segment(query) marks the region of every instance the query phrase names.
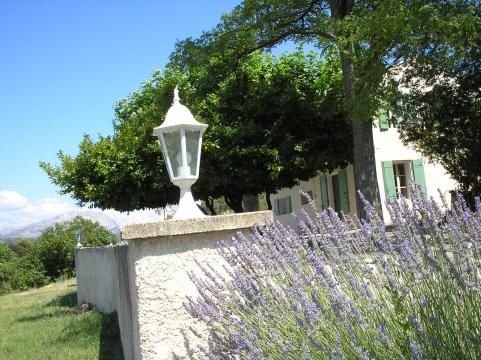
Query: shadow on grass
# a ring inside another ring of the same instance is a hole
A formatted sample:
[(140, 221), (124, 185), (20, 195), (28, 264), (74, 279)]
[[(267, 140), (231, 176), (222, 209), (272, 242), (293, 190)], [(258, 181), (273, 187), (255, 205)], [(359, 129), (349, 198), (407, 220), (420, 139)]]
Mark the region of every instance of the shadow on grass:
[[(76, 307), (77, 297), (75, 292), (56, 297), (45, 305), (45, 310), (48, 311), (35, 315), (30, 316), (26, 316), (16, 319), (20, 322), (27, 322), (36, 321), (49, 318), (62, 316), (77, 315), (82, 313), (82, 311)], [(57, 307), (53, 312), (49, 310), (53, 307)]]
[[(19, 318), (18, 321), (25, 322), (30, 322), (57, 317), (71, 317), (61, 335), (53, 340), (57, 343), (64, 343), (66, 347), (71, 343), (80, 339), (94, 342), (98, 337), (99, 343), (99, 347), (98, 360), (111, 360), (123, 359), (123, 355), (118, 322), (118, 318), (116, 313), (108, 314), (103, 314), (93, 310), (84, 311), (77, 307), (77, 294), (75, 292), (56, 297), (45, 305), (45, 313)], [(92, 315), (79, 317), (78, 315)], [(48, 311), (52, 308), (57, 308), (52, 311)]]
[(107, 314), (102, 314), (101, 326), (100, 333), (99, 356), (99, 360), (117, 360), (123, 359), (123, 354), (120, 336), (120, 330), (119, 330), (117, 313)]
[(58, 297), (52, 300), (48, 303), (47, 302), (47, 306), (60, 306), (74, 308), (77, 306), (77, 294), (76, 292), (72, 292)]

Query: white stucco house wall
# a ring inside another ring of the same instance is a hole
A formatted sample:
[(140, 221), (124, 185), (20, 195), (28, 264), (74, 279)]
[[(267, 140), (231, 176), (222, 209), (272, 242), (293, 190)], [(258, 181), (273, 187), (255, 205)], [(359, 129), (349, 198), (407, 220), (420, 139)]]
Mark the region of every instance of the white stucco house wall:
[[(383, 204), (382, 211), (386, 224), (390, 224), (391, 220), (385, 204), (387, 196), (395, 200), (401, 194), (409, 196), (410, 192), (410, 184), (412, 180), (424, 186), (428, 195), (440, 201), (439, 189), (450, 204), (450, 191), (456, 189), (456, 182), (451, 178), (440, 164), (429, 163), (421, 154), (401, 142), (395, 123), (390, 123), (387, 116), (379, 120), (379, 127), (373, 127), (373, 134), (377, 175), (381, 199)], [(297, 228), (296, 220), (291, 214), (296, 213), (302, 208), (309, 212), (309, 208), (300, 194), (301, 190), (307, 192), (313, 199), (317, 207), (321, 209), (330, 207), (335, 210), (357, 215), (357, 207), (354, 178), (353, 166), (349, 165), (344, 169), (338, 169), (329, 174), (321, 174), (292, 188), (285, 188), (270, 196), (275, 219), (286, 225)]]

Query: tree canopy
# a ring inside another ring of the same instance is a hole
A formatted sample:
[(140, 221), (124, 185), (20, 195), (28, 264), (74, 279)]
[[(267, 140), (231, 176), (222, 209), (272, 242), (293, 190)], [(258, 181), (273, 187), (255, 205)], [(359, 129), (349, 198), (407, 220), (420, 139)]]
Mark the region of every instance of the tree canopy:
[(155, 70), (152, 79), (143, 83), (141, 88), (115, 104), (114, 134), (94, 140), (86, 135), (80, 145), (79, 154), (75, 157), (59, 152), (60, 166), (40, 163), (53, 182), (59, 186), (62, 193), (70, 194), (82, 204), (87, 203), (100, 208), (113, 208), (123, 211), (144, 208), (163, 207), (178, 201), (178, 189), (170, 183), (157, 140), (152, 135), (152, 129), (159, 124), (170, 106), (175, 85), (181, 89), (181, 101), (189, 107), (198, 120), (210, 124), (204, 138), (199, 181), (193, 186), (194, 196), (207, 201), (223, 196), (230, 208), (242, 212), (242, 195), (255, 195), (265, 192), (270, 193), (314, 176), (320, 171), (329, 171), (346, 164), (351, 158), (351, 137), (341, 92), (341, 75), (338, 61), (299, 51), (277, 57), (255, 53), (243, 60), (235, 70), (218, 79), (211, 76), (212, 63), (189, 70), (173, 63), (162, 71)]
[(8, 246), (2, 242), (0, 242), (0, 263), (5, 262), (7, 262), (13, 260), (17, 257), (16, 253), (12, 250), (11, 250), (9, 246)]
[(54, 279), (63, 276), (73, 276), (75, 271), (74, 256), (74, 249), (77, 242), (76, 231), (80, 231), (82, 246), (101, 246), (116, 243), (115, 235), (99, 224), (78, 216), (77, 217), (63, 224), (56, 224), (45, 229), (29, 251), (25, 257), (39, 261), (48, 277)]
[[(451, 52), (449, 56), (427, 59), (417, 66), (407, 69), (404, 80), (411, 91), (402, 97), (396, 109), (397, 115), (400, 119), (399, 126), (401, 137), (404, 141), (411, 144), (425, 156), (431, 160), (442, 164), (454, 180), (459, 183), (468, 200), (472, 200), (472, 195), (481, 195), (481, 53), (481, 41), (479, 37), (462, 39), (455, 45), (462, 48), (463, 56), (456, 56), (457, 52)], [(440, 46), (435, 51), (448, 51)]]
[(206, 164), (196, 189), (215, 197), (223, 196), (232, 208), (238, 212), (243, 194), (256, 195), (262, 192), (273, 193), (281, 188), (294, 186), (300, 180), (306, 180), (314, 176), (320, 171), (331, 171), (337, 167), (346, 164), (351, 158), (350, 131), (343, 106), (339, 68), (335, 62), (324, 62), (313, 54), (308, 55), (298, 52), (275, 58), (255, 54), (242, 63), (237, 70), (221, 82), (218, 90), (208, 96), (199, 114), (211, 127), (206, 134)]
[(310, 42), (319, 48), (322, 54), (336, 54), (341, 64), (344, 92), (352, 124), (353, 144), (353, 161), (356, 186), (375, 207), (380, 209), (380, 199), (377, 181), (372, 134), (372, 121), (383, 99), (389, 97), (395, 87), (389, 76), (392, 67), (422, 55), (427, 57), (439, 55), (432, 47), (434, 41), (439, 43), (452, 41), (454, 32), (459, 37), (476, 34), (479, 21), (478, 0), (452, 1), (405, 1), (399, 0), (377, 1), (354, 0), (245, 0), (230, 13), (223, 16), (218, 25), (197, 39), (189, 38), (178, 43), (172, 61), (189, 68), (195, 67), (199, 63), (211, 62), (220, 74), (228, 62), (235, 68), (238, 61), (251, 52), (261, 49), (269, 49), (284, 41)]

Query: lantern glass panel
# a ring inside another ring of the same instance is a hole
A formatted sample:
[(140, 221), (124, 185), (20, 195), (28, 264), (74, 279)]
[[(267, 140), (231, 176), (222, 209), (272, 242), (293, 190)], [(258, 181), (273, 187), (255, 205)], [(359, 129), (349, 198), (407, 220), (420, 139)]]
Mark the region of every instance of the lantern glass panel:
[(175, 178), (183, 176), (182, 155), (181, 150), (181, 146), (180, 129), (172, 132), (165, 132), (163, 135), (166, 149), (168, 158), (170, 161), (172, 172), (172, 177)]
[(186, 140), (187, 170), (187, 176), (191, 176), (198, 177), (197, 170), (198, 156), (200, 136), (200, 130), (186, 130), (185, 133)]

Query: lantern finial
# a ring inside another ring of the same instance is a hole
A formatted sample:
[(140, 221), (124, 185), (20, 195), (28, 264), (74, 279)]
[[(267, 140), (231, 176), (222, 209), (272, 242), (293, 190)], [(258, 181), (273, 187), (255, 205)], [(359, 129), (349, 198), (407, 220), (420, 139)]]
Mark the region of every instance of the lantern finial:
[(178, 87), (177, 84), (174, 90), (174, 94), (173, 105), (176, 104), (180, 103), (180, 100)]

